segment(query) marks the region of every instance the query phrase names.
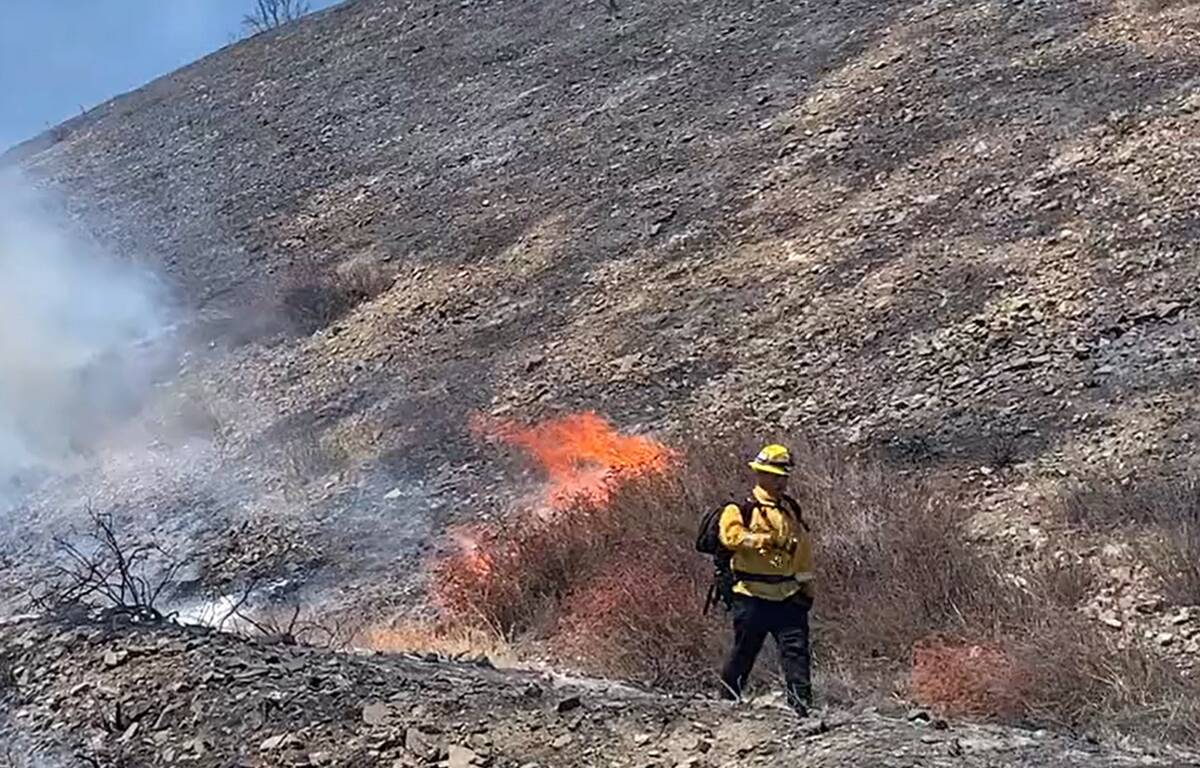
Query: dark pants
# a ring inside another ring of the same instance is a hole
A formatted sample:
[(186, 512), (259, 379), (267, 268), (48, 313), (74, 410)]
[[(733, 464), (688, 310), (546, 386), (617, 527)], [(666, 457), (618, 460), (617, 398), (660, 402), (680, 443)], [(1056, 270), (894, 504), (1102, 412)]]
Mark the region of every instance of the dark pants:
[(809, 647), (809, 615), (810, 602), (803, 595), (799, 595), (784, 601), (772, 601), (735, 595), (733, 607), (734, 644), (722, 672), (723, 693), (729, 698), (739, 698), (767, 636), (773, 637), (780, 654), (782, 668), (787, 688), (788, 703), (799, 710), (805, 709), (811, 705), (810, 652)]

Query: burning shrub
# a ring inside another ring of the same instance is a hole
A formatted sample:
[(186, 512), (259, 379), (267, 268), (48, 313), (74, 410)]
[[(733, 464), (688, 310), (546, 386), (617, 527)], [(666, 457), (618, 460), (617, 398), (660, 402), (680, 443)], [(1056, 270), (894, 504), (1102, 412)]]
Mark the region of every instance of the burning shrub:
[(454, 530), (457, 550), (433, 565), (434, 601), (445, 613), (460, 620), (479, 621), (505, 635), (531, 631), (552, 622), (559, 602), (595, 569), (607, 566), (623, 535), (618, 517), (608, 502), (624, 483), (663, 471), (671, 454), (664, 446), (648, 438), (622, 435), (594, 413), (569, 416), (530, 429), (508, 422), (491, 422), (478, 419), (472, 424), (475, 432), (520, 448), (537, 458), (548, 476), (547, 495), (534, 506), (517, 512), (498, 525)]
[(434, 601), (447, 618), (488, 627), (507, 637), (542, 629), (556, 607), (594, 557), (604, 518), (589, 512), (566, 523), (529, 514), (500, 526), (459, 529), (456, 536), (460, 541), (458, 551), (436, 562), (433, 568)]
[[(711, 676), (711, 663), (719, 655), (724, 622), (704, 619), (701, 608), (712, 565), (693, 551), (695, 528), (702, 511), (742, 498), (749, 491), (741, 456), (703, 446), (676, 453), (646, 438), (623, 436), (592, 414), (525, 429), (506, 423), (488, 433), (531, 452), (546, 466), (550, 489), (537, 508), (516, 513), (501, 524), (458, 532), (458, 551), (434, 564), (434, 598), (444, 615), (459, 621), (477, 622), (509, 636), (527, 633), (544, 636), (591, 670), (616, 672), (661, 685), (690, 687)], [(914, 641), (932, 631), (958, 629), (969, 606), (988, 602), (997, 592), (989, 564), (964, 540), (961, 512), (922, 485), (887, 472), (880, 466), (846, 463), (832, 452), (794, 443), (800, 468), (795, 490), (815, 529), (821, 574), (818, 599), (823, 629), (839, 655), (906, 660)]]
[(663, 444), (647, 437), (623, 435), (602, 417), (590, 412), (569, 415), (530, 427), (513, 422), (476, 417), (470, 426), (476, 435), (520, 449), (536, 461), (546, 475), (547, 489), (543, 512), (561, 511), (580, 503), (601, 507), (607, 504), (613, 492), (632, 479), (661, 474), (667, 470), (675, 454)]

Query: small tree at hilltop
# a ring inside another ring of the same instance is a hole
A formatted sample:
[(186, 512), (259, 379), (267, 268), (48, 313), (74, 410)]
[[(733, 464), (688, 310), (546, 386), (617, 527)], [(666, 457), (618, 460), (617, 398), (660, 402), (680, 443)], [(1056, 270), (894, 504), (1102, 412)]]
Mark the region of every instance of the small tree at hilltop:
[(243, 26), (254, 33), (267, 31), (299, 18), (307, 14), (311, 9), (310, 3), (306, 0), (256, 0), (254, 11), (243, 18)]

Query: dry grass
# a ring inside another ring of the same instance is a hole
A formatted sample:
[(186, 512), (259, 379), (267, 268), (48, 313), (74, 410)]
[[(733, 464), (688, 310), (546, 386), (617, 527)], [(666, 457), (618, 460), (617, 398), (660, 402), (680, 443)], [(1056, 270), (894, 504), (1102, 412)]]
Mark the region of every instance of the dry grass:
[(1200, 476), (1118, 481), (1091, 480), (1080, 483), (1066, 490), (1061, 497), (1062, 514), (1068, 524), (1085, 530), (1121, 534), (1137, 543), (1138, 554), (1157, 576), (1166, 597), (1178, 605), (1200, 604)]
[(304, 485), (312, 481), (343, 470), (349, 465), (350, 458), (341, 444), (322, 435), (306, 433), (281, 445), (278, 450), (282, 469), (289, 480), (298, 485)]
[(375, 298), (388, 290), (394, 281), (394, 271), (376, 264), (357, 262), (330, 269), (311, 266), (297, 268), (286, 279), (279, 298), (279, 309), (286, 323), (298, 333), (309, 334), (334, 324), (360, 304)]
[(485, 658), (496, 667), (513, 668), (520, 666), (519, 657), (510, 643), (496, 633), (473, 626), (448, 626), (425, 622), (402, 621), (393, 623), (369, 626), (356, 633), (349, 643), (351, 647), (385, 653), (432, 655), (440, 658), (459, 659), (472, 659)]

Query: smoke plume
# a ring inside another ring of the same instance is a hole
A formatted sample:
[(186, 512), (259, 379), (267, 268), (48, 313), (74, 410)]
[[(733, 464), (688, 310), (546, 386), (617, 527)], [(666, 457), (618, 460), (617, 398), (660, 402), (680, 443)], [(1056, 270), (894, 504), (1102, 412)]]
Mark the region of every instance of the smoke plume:
[(0, 501), (9, 500), (29, 475), (53, 473), (80, 459), (108, 425), (131, 413), (149, 385), (156, 344), (168, 327), (162, 288), (148, 272), (104, 252), (77, 229), (47, 193), (36, 190), (27, 178), (12, 171), (0, 171)]

